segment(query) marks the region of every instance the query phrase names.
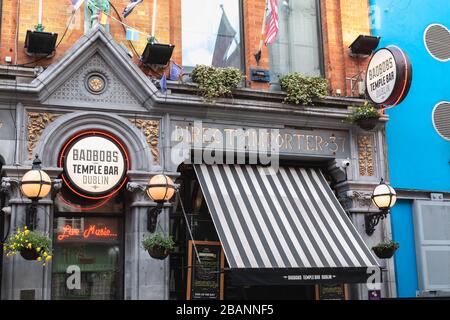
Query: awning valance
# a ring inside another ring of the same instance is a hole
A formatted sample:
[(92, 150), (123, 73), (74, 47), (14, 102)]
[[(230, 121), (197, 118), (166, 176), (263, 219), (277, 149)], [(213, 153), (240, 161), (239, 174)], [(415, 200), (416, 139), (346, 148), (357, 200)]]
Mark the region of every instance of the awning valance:
[[(336, 198), (319, 169), (291, 167), (281, 167), (275, 171), (268, 167), (245, 165), (209, 165), (201, 164), (194, 167), (230, 268), (255, 277), (259, 274), (267, 278), (271, 271), (279, 271), (278, 276), (281, 284), (289, 278), (293, 281), (322, 282), (316, 280), (351, 282), (363, 282), (368, 276), (367, 267), (378, 267), (377, 261), (365, 244)], [(274, 284), (279, 280), (273, 279)], [(349, 277), (345, 279), (346, 272)]]

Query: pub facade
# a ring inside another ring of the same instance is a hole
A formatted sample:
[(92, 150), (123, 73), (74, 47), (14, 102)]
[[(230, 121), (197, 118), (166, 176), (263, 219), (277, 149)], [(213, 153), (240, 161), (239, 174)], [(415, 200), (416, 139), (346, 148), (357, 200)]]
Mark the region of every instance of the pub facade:
[[(361, 105), (364, 101), (356, 98), (328, 97), (309, 106), (293, 106), (282, 103), (284, 92), (237, 89), (232, 98), (219, 98), (213, 104), (198, 96), (196, 85), (169, 82), (165, 95), (133, 62), (103, 27), (98, 25), (78, 40), (59, 60), (45, 69), (2, 67), (1, 72), (11, 77), (0, 82), (0, 154), (2, 162), (2, 209), (4, 236), (25, 225), (30, 201), (22, 195), (17, 181), (29, 170), (36, 154), (53, 183), (52, 193), (38, 202), (36, 230), (51, 236), (53, 243), (53, 259), (45, 267), (17, 256), (2, 258), (1, 299), (312, 299), (327, 298), (368, 299), (369, 291), (376, 290), (384, 297), (395, 295), (395, 275), (391, 260), (378, 260), (368, 248), (390, 236), (389, 217), (381, 221), (374, 234), (369, 237), (365, 231), (365, 216), (378, 211), (369, 197), (381, 178), (388, 178), (385, 123), (388, 119), (382, 115), (375, 129), (366, 131), (344, 121), (349, 114), (348, 105)], [(143, 236), (149, 234), (148, 212), (157, 205), (142, 189), (153, 176), (163, 173), (173, 179), (179, 188), (171, 202), (165, 204), (157, 218), (156, 231), (170, 234), (175, 240), (175, 251), (165, 260), (152, 259), (141, 245)], [(79, 285), (71, 281), (79, 275)]]

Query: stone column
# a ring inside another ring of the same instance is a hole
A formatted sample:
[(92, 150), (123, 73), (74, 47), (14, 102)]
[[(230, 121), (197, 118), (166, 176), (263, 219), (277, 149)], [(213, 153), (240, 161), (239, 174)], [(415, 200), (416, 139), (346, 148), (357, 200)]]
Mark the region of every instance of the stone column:
[[(126, 213), (125, 226), (125, 299), (130, 300), (166, 300), (169, 296), (169, 259), (161, 260), (153, 259), (142, 247), (141, 242), (144, 236), (149, 234), (147, 227), (147, 213), (148, 209), (156, 206), (156, 203), (151, 200), (144, 191), (137, 188), (132, 189), (129, 209)], [(131, 183), (142, 186), (146, 185), (151, 177), (156, 173), (129, 171), (128, 174)], [(165, 206), (158, 218), (158, 225), (156, 231), (160, 231), (166, 234), (169, 234), (169, 208)]]

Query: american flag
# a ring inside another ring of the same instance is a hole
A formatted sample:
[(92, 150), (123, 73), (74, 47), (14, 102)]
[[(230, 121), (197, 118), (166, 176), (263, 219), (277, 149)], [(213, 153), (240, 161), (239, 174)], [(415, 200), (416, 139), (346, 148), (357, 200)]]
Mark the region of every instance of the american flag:
[(274, 42), (276, 38), (278, 31), (279, 27), (278, 24), (278, 0), (268, 0), (269, 18), (267, 25), (266, 31), (265, 42), (266, 45)]

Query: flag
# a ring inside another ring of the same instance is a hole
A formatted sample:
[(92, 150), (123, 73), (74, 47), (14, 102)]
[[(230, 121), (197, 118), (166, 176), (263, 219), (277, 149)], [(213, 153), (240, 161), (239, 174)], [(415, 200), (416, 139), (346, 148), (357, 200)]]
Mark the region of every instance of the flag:
[(98, 22), (103, 25), (105, 25), (109, 23), (110, 19), (110, 18), (107, 14), (102, 11), (101, 10), (98, 16)]
[(269, 19), (266, 31), (265, 44), (270, 44), (274, 42), (276, 38), (278, 31), (279, 27), (278, 26), (278, 0), (269, 0), (268, 4), (270, 13), (269, 14)]
[(130, 0), (131, 2), (125, 8), (122, 14), (125, 19), (133, 10), (137, 5), (143, 1), (144, 0)]
[(165, 73), (164, 72), (162, 78), (161, 76), (160, 84), (160, 88), (162, 93), (165, 94), (167, 90), (167, 81)]
[(138, 41), (139, 39), (139, 32), (136, 30), (131, 28), (127, 28), (126, 31), (126, 40), (134, 41)]
[(182, 73), (182, 67), (177, 64), (176, 63), (172, 61), (171, 65), (170, 66), (170, 72), (169, 79), (173, 81), (175, 81), (179, 80)]
[(84, 0), (71, 0), (71, 3), (74, 11), (78, 10), (81, 5), (83, 4)]
[[(236, 33), (237, 33), (231, 24), (226, 14), (222, 5), (221, 4), (222, 11), (222, 15), (219, 26), (216, 39), (213, 55), (212, 61), (212, 65), (218, 67), (224, 67), (231, 66), (227, 63), (228, 57), (228, 53), (235, 37)], [(236, 46), (238, 50), (239, 46)]]

